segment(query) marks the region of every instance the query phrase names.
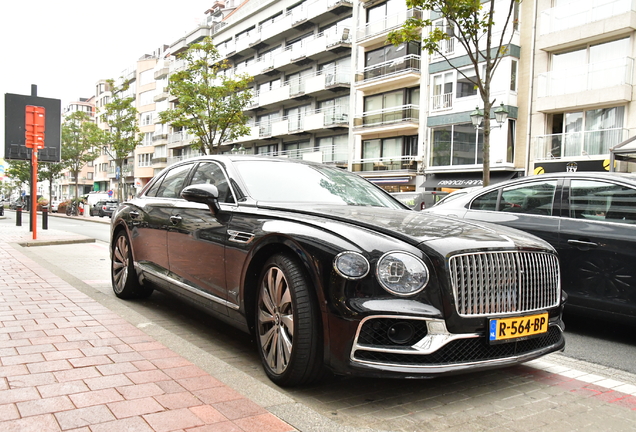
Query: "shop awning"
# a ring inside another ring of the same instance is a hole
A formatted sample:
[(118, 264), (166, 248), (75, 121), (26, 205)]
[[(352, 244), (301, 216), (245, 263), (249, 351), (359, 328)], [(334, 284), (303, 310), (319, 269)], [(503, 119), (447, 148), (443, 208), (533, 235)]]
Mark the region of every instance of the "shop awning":
[(614, 171), (615, 166), (614, 161), (618, 160), (630, 162), (636, 162), (636, 136), (628, 139), (620, 143), (614, 147), (610, 149), (610, 171)]
[[(443, 173), (427, 174), (425, 182), (420, 185), (420, 187), (427, 188), (463, 188), (483, 185), (483, 172), (456, 172), (454, 173)], [(518, 177), (524, 174), (520, 171), (491, 171), (490, 176), (490, 182), (492, 184)]]

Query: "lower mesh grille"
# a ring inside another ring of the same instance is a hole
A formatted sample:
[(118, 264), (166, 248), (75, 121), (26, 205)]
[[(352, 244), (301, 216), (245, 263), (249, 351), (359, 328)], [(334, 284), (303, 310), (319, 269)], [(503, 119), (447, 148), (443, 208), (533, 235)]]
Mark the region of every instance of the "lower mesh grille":
[[(390, 347), (410, 345), (420, 340), (426, 336), (428, 332), (426, 321), (420, 320), (413, 320), (390, 318), (377, 318), (366, 321), (363, 325), (358, 336), (358, 344), (371, 345), (375, 347)], [(393, 326), (402, 323), (407, 323), (413, 328), (413, 334), (411, 338), (401, 343), (397, 343), (391, 340), (388, 335), (389, 329)]]
[(426, 355), (376, 352), (359, 349), (355, 351), (354, 356), (356, 360), (395, 365), (416, 366), (440, 366), (484, 361), (502, 359), (532, 353), (561, 343), (563, 339), (562, 331), (557, 326), (552, 326), (546, 335), (526, 340), (495, 345), (490, 345), (485, 337), (455, 340), (449, 343), (433, 353)]

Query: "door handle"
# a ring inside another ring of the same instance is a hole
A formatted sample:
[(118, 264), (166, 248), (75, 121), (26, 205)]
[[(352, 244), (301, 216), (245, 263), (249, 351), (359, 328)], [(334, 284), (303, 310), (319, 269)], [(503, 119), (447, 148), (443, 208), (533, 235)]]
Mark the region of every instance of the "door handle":
[(182, 221), (182, 217), (177, 215), (172, 215), (174, 216), (170, 216), (170, 219), (173, 225), (177, 225), (178, 224)]
[(140, 213), (136, 211), (130, 211), (129, 214), (132, 219), (137, 219), (140, 215)]
[(567, 243), (582, 250), (587, 250), (598, 247), (599, 245), (598, 243), (587, 241), (577, 240), (573, 239), (569, 239)]

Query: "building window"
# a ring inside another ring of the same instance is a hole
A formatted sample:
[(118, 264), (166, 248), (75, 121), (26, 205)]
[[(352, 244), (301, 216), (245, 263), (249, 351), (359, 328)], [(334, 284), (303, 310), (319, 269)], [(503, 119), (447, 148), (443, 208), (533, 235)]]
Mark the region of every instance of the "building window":
[(151, 166), (151, 162), (152, 154), (148, 153), (146, 154), (139, 154), (138, 157), (138, 166), (141, 167), (147, 167)]
[(476, 95), (478, 91), (477, 87), (475, 84), (477, 78), (476, 73), (474, 67), (469, 67), (461, 70), (457, 72), (456, 97), (457, 98), (467, 97)]
[(432, 131), (432, 143), (431, 166), (473, 165), (483, 163), (483, 131), (475, 129), (471, 123), (466, 124), (450, 125), (434, 128)]
[(553, 114), (550, 119), (552, 124), (552, 134), (547, 136), (545, 144), (549, 147), (543, 151), (550, 158), (609, 154), (609, 149), (623, 141), (626, 131), (623, 129), (625, 106), (610, 107), (584, 111)]
[(420, 94), (419, 87), (416, 88), (399, 90), (371, 96), (365, 97), (364, 102), (364, 112), (363, 125), (369, 125), (386, 124), (409, 120), (414, 121), (419, 120), (419, 98)]
[(156, 146), (154, 149), (154, 157), (157, 158), (163, 158), (167, 157), (167, 146), (165, 145), (161, 145), (163, 146)]
[(153, 110), (149, 112), (141, 113), (140, 116), (140, 125), (143, 126), (147, 126), (153, 124)]
[(140, 93), (139, 100), (139, 106), (149, 105), (155, 102), (153, 100), (155, 91), (151, 90), (152, 91), (148, 91)]
[(346, 163), (348, 160), (348, 135), (340, 135), (332, 137), (326, 137), (318, 139), (318, 148), (322, 154), (323, 162), (341, 162)]
[(94, 173), (92, 172), (88, 172), (87, 175), (87, 179), (89, 180), (93, 180), (94, 176)]
[(518, 64), (517, 60), (511, 60), (511, 71), (510, 90), (513, 91), (517, 91), (517, 68)]
[(154, 82), (154, 71), (151, 69), (141, 72), (139, 75), (139, 85), (142, 86), (146, 84), (150, 84), (150, 83)]
[(381, 170), (396, 170), (403, 169), (411, 162), (411, 158), (405, 158), (405, 156), (412, 156), (416, 154), (417, 150), (417, 136), (395, 137), (390, 138), (366, 140), (362, 142), (362, 159), (370, 161), (363, 163), (362, 171)]
[(300, 141), (302, 142), (286, 143), (283, 146), (285, 154), (290, 158), (295, 159), (302, 159), (302, 153), (312, 148), (309, 141)]
[(143, 133), (142, 139), (141, 146), (149, 146), (153, 144), (153, 139), (154, 133)]

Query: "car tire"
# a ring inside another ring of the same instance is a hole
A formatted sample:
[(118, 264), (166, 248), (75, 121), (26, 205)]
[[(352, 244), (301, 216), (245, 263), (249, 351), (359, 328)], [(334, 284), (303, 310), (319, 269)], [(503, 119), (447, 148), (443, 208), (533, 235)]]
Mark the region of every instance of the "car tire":
[(260, 357), (267, 375), (276, 384), (282, 386), (293, 386), (307, 384), (319, 378), (322, 374), (323, 367), (321, 327), (319, 321), (319, 311), (313, 292), (313, 286), (297, 261), (284, 254), (276, 254), (266, 262), (259, 278), (257, 302), (255, 311), (256, 337)]
[(121, 231), (116, 234), (112, 244), (111, 259), (111, 277), (114, 294), (119, 298), (124, 299), (131, 299), (146, 298), (152, 294), (154, 288), (140, 284), (133, 262), (132, 255), (132, 251), (129, 239), (125, 232)]

